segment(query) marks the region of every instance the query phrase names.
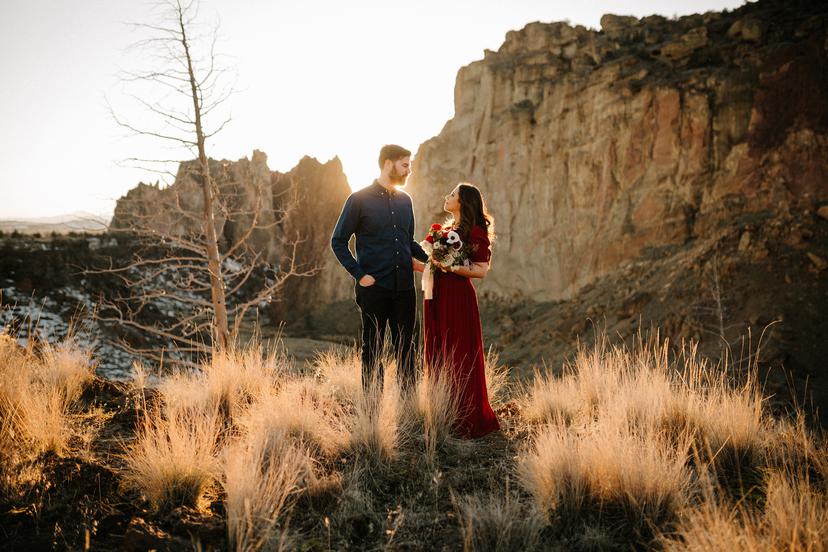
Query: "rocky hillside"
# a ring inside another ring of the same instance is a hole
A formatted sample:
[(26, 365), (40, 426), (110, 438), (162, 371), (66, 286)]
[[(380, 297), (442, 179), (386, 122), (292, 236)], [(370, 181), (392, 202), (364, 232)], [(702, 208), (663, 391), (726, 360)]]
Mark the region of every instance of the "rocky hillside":
[(496, 219), (500, 239), (494, 263), (509, 269), (493, 271), (484, 288), (490, 295), (548, 300), (569, 299), (587, 284), (639, 257), (649, 248), (677, 246), (708, 237), (742, 216), (813, 211), (828, 202), (828, 5), (822, 2), (762, 0), (729, 13), (708, 13), (671, 20), (656, 15), (642, 19), (605, 14), (600, 32), (564, 23), (533, 23), (508, 35), (499, 50), (459, 70), (455, 90), (455, 114), (439, 135), (419, 147), (409, 188), (414, 198), (421, 227), (440, 217), (444, 194), (459, 181), (470, 181), (482, 188)]

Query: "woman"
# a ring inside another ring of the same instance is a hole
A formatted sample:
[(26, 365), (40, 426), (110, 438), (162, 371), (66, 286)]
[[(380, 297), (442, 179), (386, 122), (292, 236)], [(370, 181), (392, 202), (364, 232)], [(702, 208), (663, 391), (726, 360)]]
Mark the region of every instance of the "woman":
[(464, 267), (453, 266), (450, 271), (438, 271), (434, 274), (432, 298), (424, 300), (424, 339), (426, 364), (434, 369), (447, 369), (451, 371), (451, 380), (456, 387), (459, 408), (456, 432), (461, 436), (471, 438), (480, 437), (499, 429), (499, 423), (489, 403), (485, 375), (484, 353), (478, 304), (472, 279), (485, 277), (490, 267), (490, 244), (493, 237), (493, 219), (487, 211), (480, 190), (471, 184), (461, 183), (445, 198), (444, 210), (453, 216), (452, 226), (469, 249), (469, 265)]

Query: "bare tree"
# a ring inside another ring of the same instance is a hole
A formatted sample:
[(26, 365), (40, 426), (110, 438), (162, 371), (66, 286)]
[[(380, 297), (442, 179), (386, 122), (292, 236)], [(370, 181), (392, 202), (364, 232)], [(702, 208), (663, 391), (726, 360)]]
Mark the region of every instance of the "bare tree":
[[(232, 86), (227, 85), (229, 70), (221, 65), (215, 50), (218, 37), (217, 25), (207, 33), (199, 33), (197, 0), (168, 0), (153, 5), (159, 13), (159, 23), (137, 23), (134, 27), (151, 35), (133, 46), (152, 59), (152, 70), (124, 72), (122, 82), (140, 92), (127, 94), (149, 115), (139, 123), (124, 119), (110, 106), (113, 119), (131, 134), (166, 144), (171, 150), (186, 151), (190, 161), (133, 157), (125, 161), (159, 173), (172, 174), (167, 168), (171, 162), (180, 164), (173, 185), (165, 188), (147, 186), (119, 201), (111, 231), (129, 234), (140, 246), (128, 264), (87, 271), (115, 275), (120, 279), (124, 291), (102, 299), (99, 319), (160, 338), (182, 353), (202, 353), (227, 347), (239, 333), (240, 326), (250, 310), (274, 299), (288, 278), (313, 274), (296, 265), (297, 237), (284, 243), (277, 268), (268, 266), (266, 252), (254, 246), (255, 237), (277, 229), (293, 205), (288, 194), (274, 197), (268, 179), (240, 183), (228, 175), (228, 165), (209, 159), (205, 144), (231, 121), (229, 116), (220, 117), (218, 123), (208, 126), (233, 94)], [(129, 351), (161, 360), (164, 354), (155, 347), (137, 347), (124, 341), (120, 344)], [(178, 312), (164, 314), (165, 307), (175, 307)]]

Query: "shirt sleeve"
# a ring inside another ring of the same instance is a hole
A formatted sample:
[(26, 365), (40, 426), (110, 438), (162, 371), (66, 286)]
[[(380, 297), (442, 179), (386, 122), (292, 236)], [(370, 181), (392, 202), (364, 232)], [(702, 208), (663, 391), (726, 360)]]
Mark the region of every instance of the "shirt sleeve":
[(333, 232), (331, 239), (331, 247), (336, 257), (340, 263), (356, 280), (360, 280), (366, 273), (361, 267), (348, 248), (348, 243), (351, 237), (356, 231), (360, 216), (359, 207), (359, 203), (352, 194), (346, 201)]
[(413, 257), (422, 262), (427, 262), (429, 259), (428, 254), (424, 251), (419, 243), (412, 238), (412, 242), (411, 249)]
[(469, 240), (469, 244), (471, 249), (470, 258), (471, 262), (478, 263), (485, 263), (490, 261), (491, 255), (490, 241), (485, 231), (476, 226), (470, 231)]

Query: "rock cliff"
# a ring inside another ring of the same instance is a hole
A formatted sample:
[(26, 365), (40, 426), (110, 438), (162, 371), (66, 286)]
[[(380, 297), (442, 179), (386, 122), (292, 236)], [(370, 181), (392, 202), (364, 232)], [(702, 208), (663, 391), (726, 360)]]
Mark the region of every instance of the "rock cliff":
[(273, 173), (273, 189), (276, 194), (291, 194), (297, 208), (290, 210), (279, 229), (286, 237), (302, 239), (297, 249), (297, 260), (302, 266), (318, 267), (318, 272), (310, 277), (288, 280), (280, 302), (274, 306), (275, 318), (279, 320), (295, 321), (306, 318), (312, 310), (323, 308), (328, 304), (348, 298), (352, 295), (353, 281), (331, 252), (330, 243), (331, 235), (344, 203), (351, 192), (338, 157), (322, 165), (316, 159), (305, 156), (291, 172), (285, 174)]
[[(346, 298), (349, 291), (349, 279), (330, 252), (330, 234), (350, 189), (338, 157), (322, 164), (312, 157), (305, 157), (288, 174), (271, 171), (267, 165), (267, 155), (255, 149), (251, 159), (210, 161), (211, 174), (225, 201), (226, 209), (215, 209), (223, 244), (234, 243), (248, 227), (255, 201), (262, 201), (264, 213), (259, 220), (262, 227), (253, 232), (249, 242), (271, 264), (281, 263), (289, 253), (289, 242), (298, 238), (297, 259), (301, 269), (316, 268), (315, 275), (289, 281), (274, 311), (279, 319), (291, 319), (305, 312), (309, 298), (322, 305)], [(166, 187), (141, 183), (118, 200), (110, 227), (114, 229), (129, 228), (133, 223), (150, 224), (173, 235), (198, 232), (199, 220), (180, 216), (175, 207), (178, 200), (185, 212), (200, 214), (203, 205), (201, 191), (195, 179), (195, 160), (180, 164), (174, 184)]]
[(764, 0), (729, 12), (694, 15), (672, 20), (657, 16), (642, 18), (604, 15), (600, 32), (564, 23), (534, 23), (508, 34), (500, 49), (459, 70), (455, 88), (455, 114), (438, 136), (419, 146), (408, 188), (414, 198), (420, 233), (431, 221), (441, 219), (443, 196), (460, 180), (479, 185), (496, 220), (495, 268), (481, 288), (495, 297), (523, 296), (540, 300), (568, 299), (587, 284), (651, 250), (665, 249), (711, 235), (716, 229), (749, 214), (816, 210), (828, 199), (828, 6), (822, 2)]

